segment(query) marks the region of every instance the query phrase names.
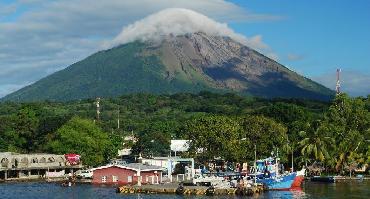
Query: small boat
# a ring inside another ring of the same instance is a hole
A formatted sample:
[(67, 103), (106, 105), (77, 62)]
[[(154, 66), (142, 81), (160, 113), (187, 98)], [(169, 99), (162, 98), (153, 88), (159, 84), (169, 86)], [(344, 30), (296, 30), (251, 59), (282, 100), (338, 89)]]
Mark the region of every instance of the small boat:
[(71, 187), (72, 186), (72, 182), (68, 181), (64, 182), (60, 185), (63, 187)]
[(296, 176), (294, 179), (294, 181), (291, 188), (293, 188), (300, 187), (304, 179), (306, 169), (302, 168), (299, 172), (298, 170)]
[(312, 182), (318, 182), (329, 183), (333, 183), (335, 182), (335, 178), (332, 176), (313, 176), (311, 179)]

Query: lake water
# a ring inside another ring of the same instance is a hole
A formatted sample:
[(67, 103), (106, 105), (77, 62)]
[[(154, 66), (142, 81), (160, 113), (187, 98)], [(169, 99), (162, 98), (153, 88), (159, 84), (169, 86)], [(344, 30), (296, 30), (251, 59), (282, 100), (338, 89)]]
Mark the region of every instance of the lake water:
[[(163, 199), (178, 198), (187, 198), (191, 199), (206, 198), (204, 199), (213, 198), (217, 199), (226, 198), (242, 198), (235, 196), (217, 196), (213, 197), (203, 196), (188, 196), (166, 195), (156, 195), (134, 194), (125, 195), (121, 194), (115, 194), (115, 187), (110, 187), (94, 186), (85, 184), (81, 184), (71, 187), (62, 187), (58, 184), (54, 183), (32, 182), (27, 183), (0, 183), (0, 199), (6, 199), (10, 198), (15, 199), (35, 199), (42, 198), (73, 199), (96, 198), (101, 199), (105, 198), (112, 199), (122, 198), (137, 199), (150, 199), (159, 198)], [(289, 191), (271, 191), (252, 198), (305, 198), (309, 199), (314, 198), (341, 198), (345, 199), (366, 198), (370, 198), (370, 180), (365, 181), (338, 182), (331, 184), (325, 184), (308, 182), (304, 183), (301, 190)]]

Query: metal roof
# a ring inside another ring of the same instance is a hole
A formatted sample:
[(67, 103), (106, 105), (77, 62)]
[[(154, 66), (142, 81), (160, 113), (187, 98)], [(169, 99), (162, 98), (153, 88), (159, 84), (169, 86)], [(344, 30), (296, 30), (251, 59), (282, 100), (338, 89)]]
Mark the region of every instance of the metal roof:
[(140, 163), (131, 163), (129, 164), (110, 164), (96, 168), (91, 169), (94, 170), (92, 171), (97, 170), (113, 167), (117, 167), (119, 168), (132, 170), (137, 171), (161, 171), (164, 169), (161, 167), (157, 166), (147, 165)]

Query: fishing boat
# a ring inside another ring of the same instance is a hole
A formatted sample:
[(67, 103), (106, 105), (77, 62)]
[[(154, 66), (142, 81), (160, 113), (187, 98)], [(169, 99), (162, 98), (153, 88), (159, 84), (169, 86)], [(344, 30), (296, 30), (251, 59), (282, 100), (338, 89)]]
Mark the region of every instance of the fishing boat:
[(253, 167), (249, 176), (255, 180), (255, 183), (259, 183), (263, 184), (270, 190), (288, 190), (291, 188), (294, 181), (298, 173), (294, 172), (288, 173), (283, 173), (283, 169), (281, 168), (279, 163), (280, 159), (276, 157), (270, 157), (265, 159), (259, 160), (256, 161), (255, 167)]

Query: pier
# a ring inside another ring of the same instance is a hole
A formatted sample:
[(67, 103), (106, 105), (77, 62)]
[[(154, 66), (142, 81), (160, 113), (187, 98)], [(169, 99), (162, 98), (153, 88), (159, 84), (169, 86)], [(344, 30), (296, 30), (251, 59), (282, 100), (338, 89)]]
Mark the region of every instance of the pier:
[(138, 185), (132, 186), (121, 186), (117, 188), (116, 192), (122, 194), (132, 194), (136, 193), (149, 194), (167, 194), (188, 195), (240, 195), (251, 196), (259, 194), (268, 190), (261, 185), (257, 185), (249, 187), (237, 188), (216, 188), (204, 186), (180, 186), (174, 183), (170, 183), (168, 184), (150, 185), (136, 186)]

